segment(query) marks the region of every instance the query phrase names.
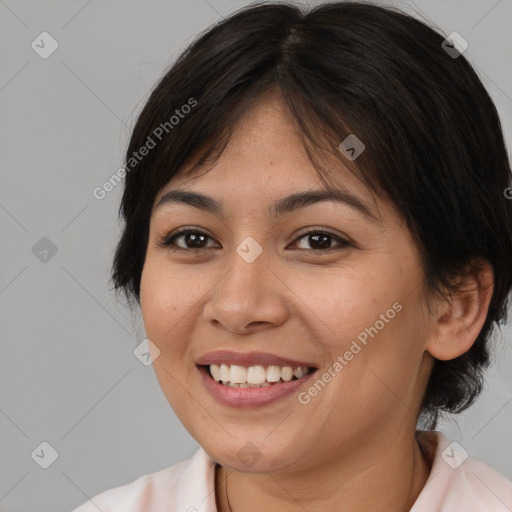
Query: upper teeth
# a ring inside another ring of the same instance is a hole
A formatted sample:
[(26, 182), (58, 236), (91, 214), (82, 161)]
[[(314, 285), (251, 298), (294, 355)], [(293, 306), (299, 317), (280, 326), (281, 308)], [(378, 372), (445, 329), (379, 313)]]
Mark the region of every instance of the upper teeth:
[(260, 384), (266, 382), (277, 382), (281, 379), (284, 381), (291, 381), (294, 375), (298, 379), (309, 373), (309, 368), (305, 367), (299, 367), (293, 368), (289, 366), (284, 367), (273, 365), (266, 367), (259, 365), (247, 367), (236, 365), (216, 364), (209, 365), (211, 376), (217, 381), (236, 383)]

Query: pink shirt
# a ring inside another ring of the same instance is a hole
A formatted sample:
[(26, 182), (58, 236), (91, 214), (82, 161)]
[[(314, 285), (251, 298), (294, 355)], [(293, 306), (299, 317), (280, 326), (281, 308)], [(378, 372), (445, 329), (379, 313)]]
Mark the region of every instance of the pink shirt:
[[(456, 443), (450, 443), (442, 433), (433, 431), (418, 431), (417, 438), (423, 452), (433, 466), (429, 478), (410, 512), (512, 512), (512, 483), (499, 473), (480, 461), (467, 457), (465, 450)], [(214, 479), (215, 461), (200, 447), (192, 457), (160, 471), (140, 477), (133, 482), (101, 492), (72, 512), (127, 512), (217, 512), (214, 490)]]

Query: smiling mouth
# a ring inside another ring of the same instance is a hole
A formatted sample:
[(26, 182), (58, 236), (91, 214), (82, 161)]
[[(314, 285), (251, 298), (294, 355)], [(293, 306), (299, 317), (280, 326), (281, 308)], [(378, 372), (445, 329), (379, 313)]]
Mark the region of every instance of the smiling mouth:
[(299, 366), (294, 368), (290, 366), (265, 365), (246, 366), (222, 364), (211, 364), (209, 365), (200, 365), (213, 380), (225, 386), (235, 388), (255, 388), (268, 387), (295, 380), (299, 380), (317, 370), (313, 367)]

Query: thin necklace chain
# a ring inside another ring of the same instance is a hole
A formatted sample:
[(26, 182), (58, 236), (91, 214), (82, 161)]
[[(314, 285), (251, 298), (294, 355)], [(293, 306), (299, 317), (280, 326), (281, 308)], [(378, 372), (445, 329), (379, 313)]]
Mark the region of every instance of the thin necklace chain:
[(225, 489), (226, 499), (228, 504), (229, 510), (229, 512), (233, 512), (231, 507), (228, 495), (227, 486), (227, 476), (226, 474), (225, 483)]

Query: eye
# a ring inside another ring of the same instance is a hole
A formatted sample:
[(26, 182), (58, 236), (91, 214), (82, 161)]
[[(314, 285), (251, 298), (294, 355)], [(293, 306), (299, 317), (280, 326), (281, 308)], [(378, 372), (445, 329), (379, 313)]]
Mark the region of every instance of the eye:
[[(347, 247), (353, 245), (346, 240), (330, 232), (323, 229), (317, 228), (301, 235), (295, 240), (306, 242), (302, 245), (309, 245), (309, 247), (300, 247), (300, 249), (312, 249), (316, 251), (314, 252), (328, 251), (332, 249), (337, 249)], [(334, 241), (338, 241), (338, 246), (333, 246), (330, 244)]]
[[(209, 249), (213, 247), (207, 245), (208, 240), (214, 240), (206, 232), (195, 229), (187, 229), (183, 229), (177, 232), (166, 235), (166, 236), (156, 244), (161, 247), (165, 247), (170, 249), (183, 250), (188, 250)], [(176, 241), (181, 240), (179, 244)]]
[[(171, 233), (163, 237), (156, 245), (173, 250), (180, 250), (191, 251), (203, 249), (210, 249), (215, 247), (215, 245), (208, 245), (208, 242), (215, 240), (207, 233), (198, 229), (184, 228), (177, 232)], [(302, 250), (307, 249), (311, 249), (315, 252), (329, 251), (333, 249), (340, 249), (353, 245), (341, 237), (321, 228), (316, 228), (304, 233), (295, 240), (295, 245), (299, 240), (304, 242), (310, 247), (298, 247)], [(337, 245), (332, 246), (333, 241), (337, 242)]]

